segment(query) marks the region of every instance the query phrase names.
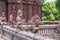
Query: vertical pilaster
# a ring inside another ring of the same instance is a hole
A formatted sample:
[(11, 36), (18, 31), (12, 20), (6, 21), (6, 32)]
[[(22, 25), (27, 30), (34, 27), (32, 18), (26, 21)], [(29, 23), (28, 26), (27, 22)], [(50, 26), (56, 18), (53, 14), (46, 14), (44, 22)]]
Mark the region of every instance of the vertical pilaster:
[(29, 21), (32, 17), (32, 5), (28, 5), (28, 19)]
[(38, 5), (38, 14), (41, 20), (42, 20), (42, 10), (41, 5)]

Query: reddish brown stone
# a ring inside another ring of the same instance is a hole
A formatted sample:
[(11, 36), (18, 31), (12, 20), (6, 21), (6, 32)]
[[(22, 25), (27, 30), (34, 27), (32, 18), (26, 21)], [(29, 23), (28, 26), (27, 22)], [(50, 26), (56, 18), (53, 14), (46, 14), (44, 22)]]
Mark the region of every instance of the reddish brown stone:
[[(42, 14), (41, 11), (42, 13), (41, 8), (40, 1), (38, 0), (7, 0), (9, 1), (3, 0), (5, 1), (0, 1), (0, 6), (1, 4), (0, 9), (0, 13), (2, 13), (4, 12), (6, 17), (6, 20), (9, 21), (9, 18), (12, 13), (13, 15), (13, 21), (17, 22), (16, 21), (16, 18), (19, 10), (21, 10), (23, 14), (22, 17), (23, 18), (24, 18), (27, 23), (29, 19), (30, 21), (32, 17), (36, 14), (38, 14), (39, 18), (41, 19)], [(2, 15), (3, 14), (1, 14), (1, 15)]]

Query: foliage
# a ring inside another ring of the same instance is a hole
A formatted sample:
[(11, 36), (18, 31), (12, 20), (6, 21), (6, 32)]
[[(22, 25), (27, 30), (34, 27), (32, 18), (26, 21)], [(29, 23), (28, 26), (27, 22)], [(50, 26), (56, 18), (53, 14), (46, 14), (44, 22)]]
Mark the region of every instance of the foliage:
[(56, 9), (57, 7), (59, 14), (58, 12), (58, 17), (60, 20), (60, 0), (56, 0)]
[(60, 9), (60, 0), (57, 0), (56, 3), (56, 7), (59, 11)]
[[(56, 20), (55, 18), (56, 16), (58, 20), (58, 15), (60, 17), (59, 13), (56, 7), (56, 1), (52, 2), (47, 2), (46, 4), (45, 0), (41, 0), (42, 5), (42, 9), (43, 15), (42, 20), (44, 20), (55, 21)], [(52, 15), (51, 16), (51, 14), (52, 14)]]

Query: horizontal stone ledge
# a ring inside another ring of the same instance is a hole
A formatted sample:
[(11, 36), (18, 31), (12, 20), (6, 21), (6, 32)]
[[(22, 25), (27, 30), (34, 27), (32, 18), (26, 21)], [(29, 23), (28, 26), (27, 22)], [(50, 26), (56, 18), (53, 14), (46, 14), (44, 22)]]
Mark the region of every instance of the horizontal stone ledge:
[(59, 24), (60, 22), (58, 21), (42, 21), (42, 23), (47, 24)]
[(20, 34), (16, 31), (15, 31), (13, 27), (13, 30), (10, 29), (6, 27), (4, 28), (3, 26), (3, 29), (2, 27), (3, 31), (15, 36), (18, 36), (16, 37), (28, 40), (33, 40), (30, 38)]
[(45, 25), (39, 25), (39, 28), (42, 29), (47, 29), (45, 28), (49, 29), (53, 28), (51, 29), (56, 28), (60, 25), (56, 24), (48, 24), (50, 25), (47, 24)]
[(15, 35), (20, 36), (18, 35), (23, 35), (19, 37), (21, 37), (24, 36), (28, 38), (31, 38), (33, 40), (53, 40), (55, 39), (51, 39), (47, 37), (44, 37), (40, 35), (31, 33), (32, 32), (29, 32), (18, 30), (9, 26), (3, 25), (2, 28), (2, 30), (4, 30), (8, 32), (13, 34), (13, 36), (15, 32)]

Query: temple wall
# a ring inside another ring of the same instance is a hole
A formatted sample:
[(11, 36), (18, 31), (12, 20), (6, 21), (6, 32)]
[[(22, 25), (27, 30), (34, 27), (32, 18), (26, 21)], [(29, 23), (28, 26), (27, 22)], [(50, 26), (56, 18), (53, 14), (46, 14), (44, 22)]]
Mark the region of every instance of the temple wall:
[[(4, 14), (5, 16), (7, 21), (9, 21), (11, 13), (13, 16), (13, 21), (16, 21), (16, 19), (19, 9), (20, 11), (21, 9), (22, 15), (23, 13), (22, 18), (24, 18), (27, 23), (29, 20), (33, 20), (31, 18), (35, 16), (35, 15), (38, 16), (39, 16), (41, 22), (41, 17), (42, 19), (41, 15), (42, 17), (41, 5), (38, 1), (32, 0), (24, 0), (26, 1), (22, 0), (9, 0), (7, 1), (0, 1), (1, 5), (0, 8), (0, 10), (1, 8), (0, 13), (6, 13)], [(20, 12), (19, 11), (19, 13), (20, 13)], [(36, 15), (36, 14), (37, 14), (38, 15)]]

